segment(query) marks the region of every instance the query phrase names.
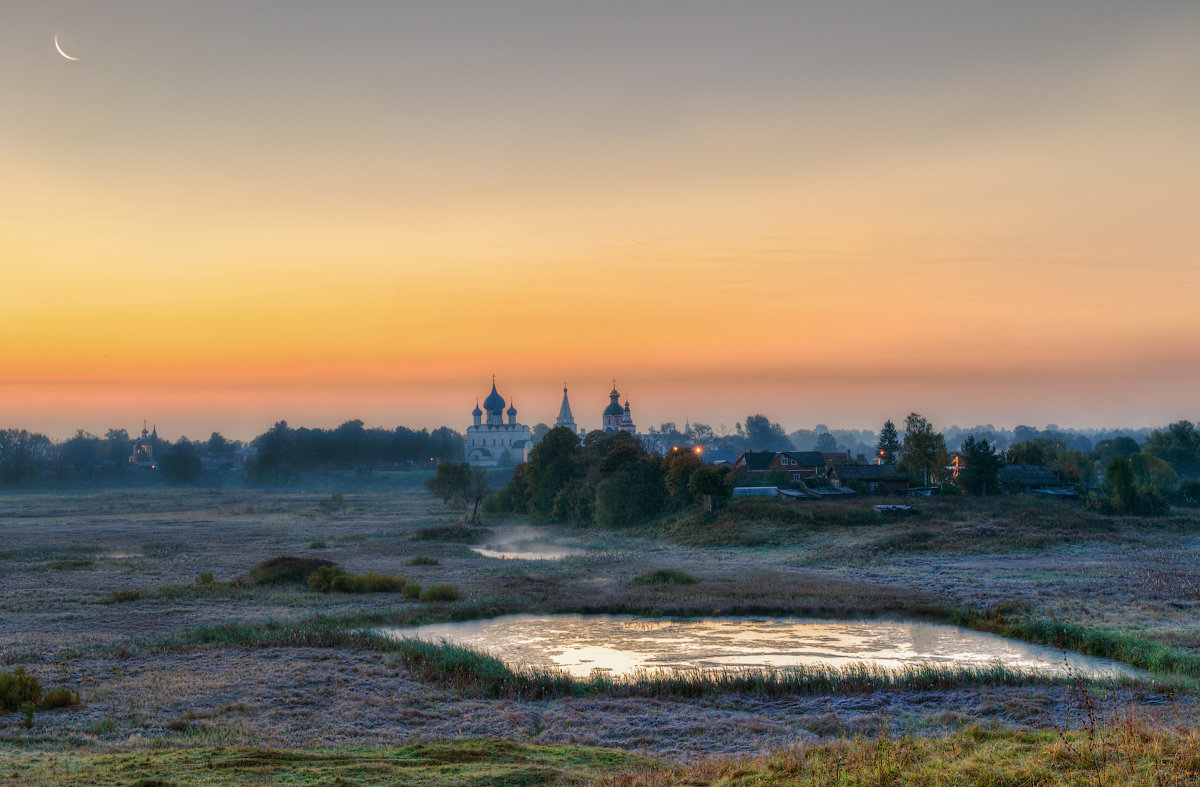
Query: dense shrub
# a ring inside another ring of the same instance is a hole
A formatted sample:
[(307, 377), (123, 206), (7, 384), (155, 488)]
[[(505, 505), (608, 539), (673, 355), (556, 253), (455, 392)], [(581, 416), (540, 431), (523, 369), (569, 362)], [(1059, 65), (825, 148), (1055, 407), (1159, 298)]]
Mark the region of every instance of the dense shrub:
[(42, 691), (39, 681), (35, 677), (28, 674), (22, 669), (18, 668), (15, 672), (0, 671), (0, 710), (8, 712), (17, 710), (28, 703), (36, 704), (41, 697)]
[(419, 566), (438, 565), (439, 563), (438, 559), (431, 557), (422, 555), (418, 555), (409, 560), (409, 566)]
[(249, 574), (250, 581), (254, 584), (267, 585), (293, 583), (304, 583), (312, 573), (323, 567), (337, 567), (335, 562), (319, 558), (305, 558), (290, 556), (280, 556), (263, 562), (254, 567)]
[(413, 600), (419, 599), (421, 592), (421, 588), (420, 584), (414, 581), (409, 581), (402, 587), (402, 592), (405, 598)]
[(421, 591), (419, 595), (420, 602), (428, 602), (452, 601), (460, 599), (460, 593), (456, 586), (448, 584), (441, 584), (432, 586)]
[(638, 584), (681, 585), (695, 584), (698, 580), (693, 576), (682, 571), (674, 569), (659, 569), (636, 577), (633, 581)]
[(111, 592), (108, 598), (110, 603), (117, 603), (137, 601), (142, 599), (146, 593), (139, 589), (125, 589)]

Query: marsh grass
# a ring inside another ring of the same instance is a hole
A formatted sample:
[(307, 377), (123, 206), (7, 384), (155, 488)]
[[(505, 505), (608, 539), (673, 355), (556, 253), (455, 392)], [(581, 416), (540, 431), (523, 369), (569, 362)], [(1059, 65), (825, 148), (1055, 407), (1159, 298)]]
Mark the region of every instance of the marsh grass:
[(428, 566), (439, 565), (439, 560), (436, 558), (424, 555), (413, 556), (408, 562), (408, 565), (413, 566)]

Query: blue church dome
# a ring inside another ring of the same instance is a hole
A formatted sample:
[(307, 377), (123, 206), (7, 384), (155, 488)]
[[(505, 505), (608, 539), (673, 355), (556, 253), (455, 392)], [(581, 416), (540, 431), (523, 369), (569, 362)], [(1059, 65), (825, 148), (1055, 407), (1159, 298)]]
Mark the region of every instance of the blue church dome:
[(494, 380), (490, 394), (485, 399), (482, 406), (489, 412), (497, 413), (502, 412), (505, 406), (505, 401), (497, 392)]

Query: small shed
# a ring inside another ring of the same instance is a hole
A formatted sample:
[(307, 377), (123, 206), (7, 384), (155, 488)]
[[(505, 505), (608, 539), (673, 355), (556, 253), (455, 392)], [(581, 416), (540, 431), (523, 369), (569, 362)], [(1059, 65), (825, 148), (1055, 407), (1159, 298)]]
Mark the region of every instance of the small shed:
[(732, 498), (771, 497), (777, 497), (779, 492), (779, 488), (775, 486), (758, 486), (756, 487), (733, 487), (732, 494)]

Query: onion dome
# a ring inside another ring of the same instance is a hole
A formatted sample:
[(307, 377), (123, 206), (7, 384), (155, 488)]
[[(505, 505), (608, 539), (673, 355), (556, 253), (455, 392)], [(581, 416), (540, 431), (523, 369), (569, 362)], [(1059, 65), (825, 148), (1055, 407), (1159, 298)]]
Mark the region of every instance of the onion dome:
[(623, 415), (625, 411), (621, 406), (621, 405), (614, 400), (604, 409), (603, 415), (610, 416), (619, 416)]
[(507, 414), (512, 417), (514, 417), (517, 415), (517, 411), (515, 407), (515, 402), (513, 402), (507, 410)]
[(482, 416), (483, 413), (479, 406), (478, 399), (476, 405), (473, 411), (472, 410), (472, 415), (476, 417)]
[(483, 408), (489, 412), (502, 412), (505, 406), (505, 401), (498, 393), (494, 382), (490, 393), (485, 399), (483, 403)]

